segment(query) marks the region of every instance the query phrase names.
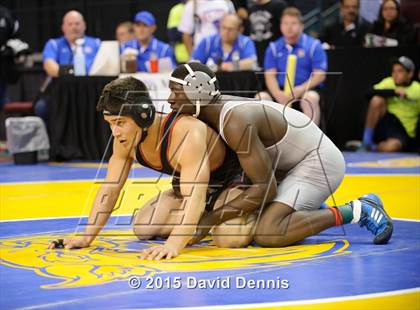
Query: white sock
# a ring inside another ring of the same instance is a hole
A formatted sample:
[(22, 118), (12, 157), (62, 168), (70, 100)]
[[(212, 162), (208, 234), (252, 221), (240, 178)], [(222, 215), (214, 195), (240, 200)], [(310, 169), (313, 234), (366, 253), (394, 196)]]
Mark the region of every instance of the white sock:
[(355, 223), (359, 222), (361, 215), (361, 202), (358, 200), (354, 200), (352, 201), (353, 217), (353, 221), (352, 219), (351, 223)]

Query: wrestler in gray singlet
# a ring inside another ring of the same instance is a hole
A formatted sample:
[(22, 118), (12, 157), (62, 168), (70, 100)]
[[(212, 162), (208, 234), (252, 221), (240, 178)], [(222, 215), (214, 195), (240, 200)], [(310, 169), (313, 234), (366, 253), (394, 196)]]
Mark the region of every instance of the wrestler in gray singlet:
[(287, 130), (283, 138), (275, 144), (266, 148), (270, 155), (276, 170), (276, 175), (282, 175), (278, 180), (277, 197), (273, 200), (283, 203), (297, 210), (316, 210), (338, 188), (344, 176), (345, 170), (345, 162), (342, 153), (326, 135), (304, 114), (291, 108), (269, 101), (260, 101), (256, 102), (246, 101), (226, 101), (221, 111), (219, 120), (221, 137), (226, 141), (223, 131), (226, 116), (229, 111), (244, 105), (263, 105), (266, 109), (266, 113), (281, 113), (288, 122)]

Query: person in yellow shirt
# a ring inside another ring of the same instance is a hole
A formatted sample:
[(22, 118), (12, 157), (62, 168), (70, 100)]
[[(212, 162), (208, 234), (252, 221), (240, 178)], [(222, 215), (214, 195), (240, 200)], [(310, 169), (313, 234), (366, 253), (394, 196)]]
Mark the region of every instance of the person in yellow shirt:
[(184, 10), (185, 4), (185, 0), (180, 0), (179, 3), (172, 7), (169, 13), (167, 24), (167, 32), (171, 45), (173, 46), (177, 63), (186, 63), (189, 59), (189, 54), (187, 49), (185, 45), (182, 41), (182, 34), (177, 28), (181, 20)]
[(377, 84), (373, 86), (369, 93), (370, 100), (367, 115), (362, 144), (360, 150), (376, 150), (380, 152), (394, 152), (410, 150), (420, 140), (417, 133), (419, 130), (420, 106), (420, 83), (416, 81), (412, 81), (415, 69), (415, 65), (411, 59), (405, 56), (402, 56), (392, 61), (392, 76), (384, 79)]

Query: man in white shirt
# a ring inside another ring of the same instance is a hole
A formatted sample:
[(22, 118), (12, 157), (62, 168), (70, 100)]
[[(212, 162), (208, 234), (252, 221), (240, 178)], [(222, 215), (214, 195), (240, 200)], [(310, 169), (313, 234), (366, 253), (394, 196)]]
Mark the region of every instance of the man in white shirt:
[(234, 6), (230, 0), (191, 0), (185, 5), (185, 9), (180, 23), (178, 27), (178, 30), (183, 33), (183, 41), (187, 48), (189, 55), (191, 55), (192, 51), (201, 40), (205, 36), (213, 35), (218, 33), (220, 22), (224, 15), (235, 12)]

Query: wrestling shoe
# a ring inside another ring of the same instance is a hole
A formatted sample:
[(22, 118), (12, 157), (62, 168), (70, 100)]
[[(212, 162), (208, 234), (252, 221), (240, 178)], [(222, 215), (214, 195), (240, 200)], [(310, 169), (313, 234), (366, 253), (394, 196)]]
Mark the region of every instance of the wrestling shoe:
[[(374, 244), (383, 244), (387, 243), (390, 239), (392, 235), (393, 231), (393, 226), (392, 219), (388, 215), (384, 209), (383, 204), (381, 200), (376, 194), (370, 193), (359, 198), (360, 206), (361, 209), (360, 218), (358, 222), (361, 228), (364, 226), (375, 235), (374, 240), (373, 239)], [(352, 202), (354, 208), (358, 200)]]
[(330, 208), (324, 201), (319, 208), (320, 209), (329, 209)]

